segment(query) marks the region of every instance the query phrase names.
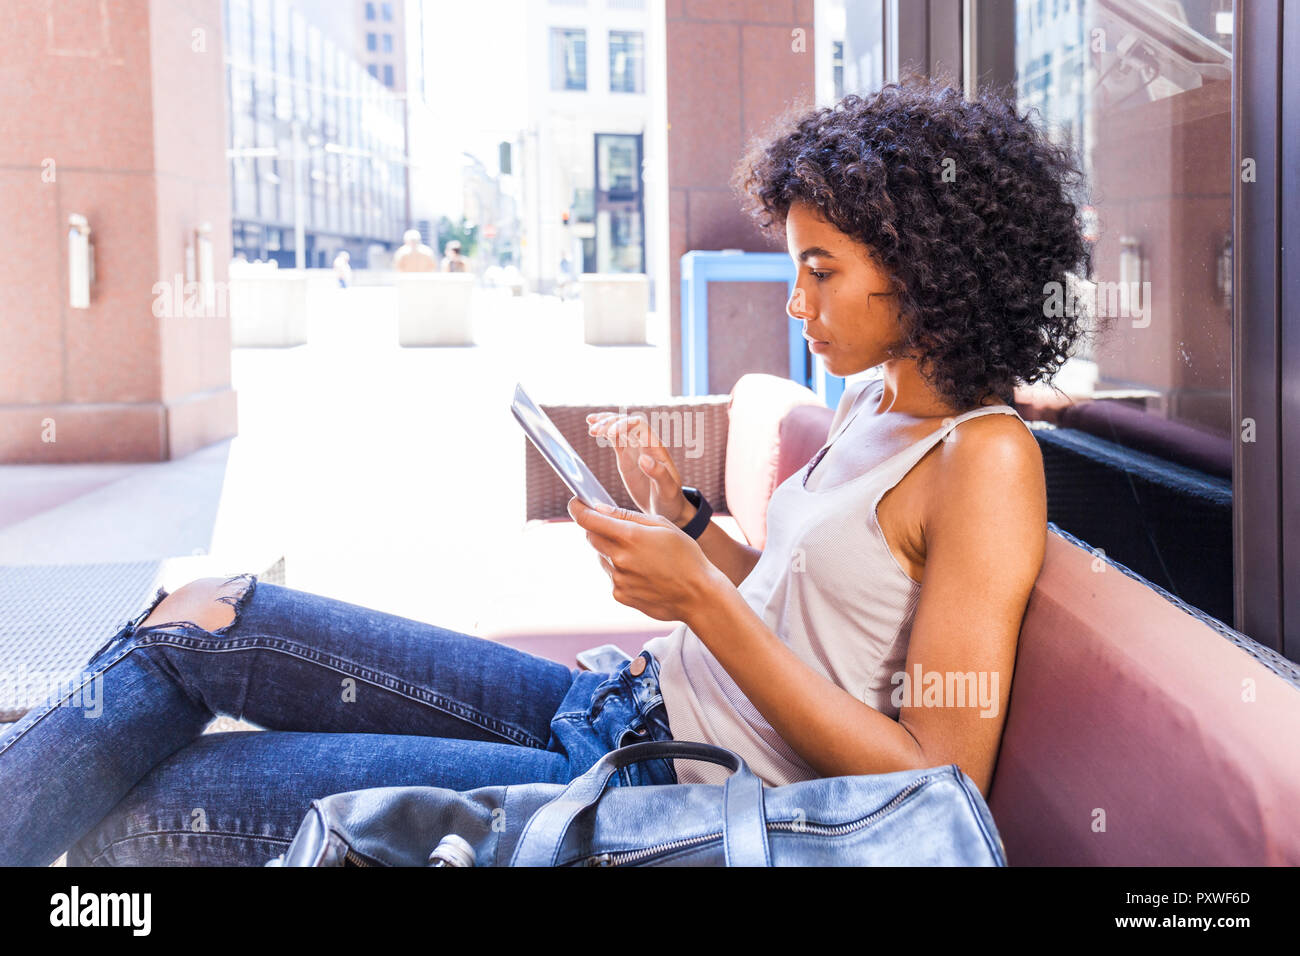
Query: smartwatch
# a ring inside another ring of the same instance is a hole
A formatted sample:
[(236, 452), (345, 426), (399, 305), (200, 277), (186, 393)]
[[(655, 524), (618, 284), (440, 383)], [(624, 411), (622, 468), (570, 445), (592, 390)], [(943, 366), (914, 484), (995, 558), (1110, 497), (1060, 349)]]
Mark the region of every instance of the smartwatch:
[(694, 539), (698, 539), (707, 527), (714, 511), (708, 501), (698, 489), (684, 485), (681, 490), (684, 496), (697, 510), (692, 518), (681, 530)]

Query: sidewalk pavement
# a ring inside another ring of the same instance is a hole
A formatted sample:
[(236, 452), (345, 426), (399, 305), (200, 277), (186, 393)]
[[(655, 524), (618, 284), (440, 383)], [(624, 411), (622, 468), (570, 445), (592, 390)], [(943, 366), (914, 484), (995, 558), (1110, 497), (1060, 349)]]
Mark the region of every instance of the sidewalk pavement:
[[(204, 554), (253, 565), (267, 554), (284, 555), (289, 586), (475, 634), (506, 601), (517, 620), (520, 602), (534, 603), (542, 624), (577, 601), (607, 601), (610, 618), (645, 622), (645, 616), (614, 603), (594, 551), (576, 580), (568, 581), (574, 562), (540, 569), (524, 535), (523, 436), (508, 408), (518, 380), (540, 401), (633, 403), (669, 395), (667, 329), (662, 316), (651, 315), (648, 346), (602, 347), (583, 345), (580, 305), (534, 295), (515, 298), (494, 290), (476, 290), (476, 347), (403, 349), (396, 345), (395, 291), (388, 287), (313, 290), (309, 345), (291, 349), (236, 349), (231, 371), (239, 405), (239, 435), (176, 461), (157, 464), (0, 466), (0, 565), (122, 562)], [(541, 577), (563, 566), (565, 576)]]

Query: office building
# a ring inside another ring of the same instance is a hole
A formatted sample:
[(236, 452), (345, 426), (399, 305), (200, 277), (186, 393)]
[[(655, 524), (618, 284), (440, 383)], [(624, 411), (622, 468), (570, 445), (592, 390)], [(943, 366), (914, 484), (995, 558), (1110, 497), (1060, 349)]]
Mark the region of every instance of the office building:
[(407, 206), (405, 110), (403, 100), (356, 59), (353, 51), (339, 42), (339, 20), (324, 21), (325, 30), (289, 0), (224, 0), (229, 117), (228, 146), (232, 200), (233, 254), (252, 260), (271, 259), (284, 266), (326, 267), (340, 250), (348, 250), (354, 266), (362, 267), (396, 247), (406, 226)]
[(522, 139), (523, 217), (527, 240), (523, 250), (523, 269), (539, 291), (550, 291), (563, 267), (578, 272), (647, 272), (647, 201), (643, 172), (648, 162), (646, 130), (652, 107), (647, 90), (647, 38), (650, 34), (645, 0), (575, 2), (528, 3), (528, 124)]

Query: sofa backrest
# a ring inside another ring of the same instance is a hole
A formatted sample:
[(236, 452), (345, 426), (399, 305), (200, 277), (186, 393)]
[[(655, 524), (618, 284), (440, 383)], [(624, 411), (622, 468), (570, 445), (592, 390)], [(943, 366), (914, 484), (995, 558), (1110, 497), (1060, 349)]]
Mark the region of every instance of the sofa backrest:
[(833, 413), (812, 390), (789, 379), (765, 373), (750, 373), (741, 377), (732, 388), (728, 412), (729, 417), (724, 478), (727, 507), (751, 546), (761, 549), (765, 544), (767, 503), (777, 486), (807, 462), (826, 440)]
[[(1130, 864), (1300, 864), (1300, 736), (1300, 666), (1194, 609), (1052, 525), (1045, 560), (1022, 624), (1007, 720), (989, 801), (1012, 865)], [(725, 482), (730, 509), (753, 546), (764, 546), (766, 501), (777, 484), (803, 465), (825, 441), (833, 413), (802, 385), (764, 375), (746, 375), (732, 389)]]
[(1247, 865), (1300, 864), (1300, 737), (1300, 666), (1195, 610), (1055, 529), (1022, 625), (1007, 720), (989, 802), (1012, 865)]

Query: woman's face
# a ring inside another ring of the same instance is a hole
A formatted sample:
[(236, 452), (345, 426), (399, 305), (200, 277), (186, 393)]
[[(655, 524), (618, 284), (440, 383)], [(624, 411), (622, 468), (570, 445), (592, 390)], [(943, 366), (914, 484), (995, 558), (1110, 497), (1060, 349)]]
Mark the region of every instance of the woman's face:
[(893, 291), (885, 272), (871, 259), (868, 247), (846, 235), (823, 219), (816, 208), (803, 203), (793, 203), (786, 218), (787, 248), (798, 269), (797, 283), (786, 308), (790, 317), (802, 321), (811, 352), (821, 355), (829, 373), (836, 376), (847, 376), (879, 365), (891, 357), (889, 349), (901, 340), (897, 295), (869, 295)]

